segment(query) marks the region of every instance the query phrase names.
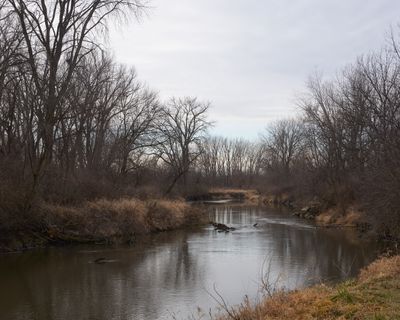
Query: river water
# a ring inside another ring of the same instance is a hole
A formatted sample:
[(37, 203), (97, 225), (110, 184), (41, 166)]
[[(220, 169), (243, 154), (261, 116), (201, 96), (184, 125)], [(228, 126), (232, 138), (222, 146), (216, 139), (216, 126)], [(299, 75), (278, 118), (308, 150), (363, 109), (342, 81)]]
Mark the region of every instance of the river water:
[[(288, 289), (299, 288), (324, 281), (335, 282), (357, 275), (360, 269), (377, 257), (378, 249), (375, 243), (361, 240), (353, 230), (322, 229), (279, 210), (262, 207), (238, 205), (209, 206), (210, 220), (219, 222), (238, 228), (232, 233), (219, 233), (210, 226), (194, 230), (177, 231), (148, 236), (132, 247), (77, 246), (36, 250), (20, 254), (0, 255), (0, 320), (23, 320), (27, 319), (54, 320), (79, 319), (91, 320), (136, 319), (184, 319), (202, 313), (216, 312), (218, 304), (214, 299), (220, 294), (229, 305), (239, 304), (246, 295), (254, 302), (261, 297), (260, 289), (263, 277), (267, 272), (270, 283)], [(108, 261), (102, 265), (94, 262), (97, 258), (104, 258)]]

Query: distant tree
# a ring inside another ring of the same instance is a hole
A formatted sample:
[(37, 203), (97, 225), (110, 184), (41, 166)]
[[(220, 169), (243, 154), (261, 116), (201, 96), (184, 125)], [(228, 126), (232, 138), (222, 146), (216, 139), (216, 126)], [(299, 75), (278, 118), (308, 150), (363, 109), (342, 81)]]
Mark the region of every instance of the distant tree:
[(262, 142), (263, 140), (265, 154), (264, 155), (267, 166), (280, 170), (280, 172), (286, 175), (290, 173), (290, 169), (297, 156), (298, 157), (302, 150), (304, 138), (304, 126), (300, 121), (294, 120), (282, 120), (273, 124), (266, 129), (266, 133), (262, 134)]

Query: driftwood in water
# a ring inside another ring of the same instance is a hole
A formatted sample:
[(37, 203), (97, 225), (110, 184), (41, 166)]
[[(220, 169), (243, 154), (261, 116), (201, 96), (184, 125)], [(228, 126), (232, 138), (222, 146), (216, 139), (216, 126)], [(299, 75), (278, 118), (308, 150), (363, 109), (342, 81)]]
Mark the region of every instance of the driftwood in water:
[(221, 223), (211, 222), (209, 223), (214, 226), (215, 230), (216, 230), (220, 232), (227, 232), (236, 230), (236, 229), (232, 227), (228, 227), (227, 225)]
[(102, 264), (107, 262), (106, 258), (102, 257), (100, 258), (99, 258), (93, 261), (97, 264)]

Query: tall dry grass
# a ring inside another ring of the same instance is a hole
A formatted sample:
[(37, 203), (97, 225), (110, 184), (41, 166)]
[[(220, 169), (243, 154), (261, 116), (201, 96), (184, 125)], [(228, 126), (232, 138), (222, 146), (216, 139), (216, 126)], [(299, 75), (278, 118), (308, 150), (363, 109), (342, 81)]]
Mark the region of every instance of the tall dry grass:
[(153, 232), (170, 230), (201, 222), (204, 216), (199, 208), (194, 207), (180, 200), (147, 200), (145, 201), (136, 199), (104, 200), (105, 199), (83, 203), (85, 204), (76, 207), (47, 204), (40, 205), (40, 219), (47, 233), (50, 238), (63, 240), (78, 241), (106, 240), (111, 242), (120, 241), (131, 241), (134, 236)]
[(109, 200), (104, 199), (82, 203), (76, 206), (67, 206), (42, 202), (38, 204), (28, 217), (20, 223), (15, 223), (10, 227), (1, 229), (0, 236), (0, 251), (13, 251), (37, 246), (48, 245), (49, 243), (82, 242), (109, 243), (132, 243), (137, 236), (150, 233), (171, 230), (201, 223), (206, 221), (206, 216), (199, 207), (192, 206), (181, 200), (140, 200), (132, 197), (131, 199)]
[(375, 280), (390, 277), (400, 277), (400, 256), (396, 256), (392, 257), (384, 257), (374, 262), (364, 269), (361, 272), (359, 277), (360, 281), (364, 283)]

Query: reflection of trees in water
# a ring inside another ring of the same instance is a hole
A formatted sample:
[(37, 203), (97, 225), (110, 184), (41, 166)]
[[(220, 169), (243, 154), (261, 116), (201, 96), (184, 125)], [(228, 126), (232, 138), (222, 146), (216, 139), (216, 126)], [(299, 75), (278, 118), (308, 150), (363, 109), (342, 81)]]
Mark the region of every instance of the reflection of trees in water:
[[(188, 292), (188, 288), (200, 286), (198, 282), (205, 270), (199, 270), (197, 260), (195, 256), (196, 252), (191, 249), (189, 240), (193, 235), (186, 232), (178, 232), (173, 234), (166, 234), (162, 235), (157, 239), (156, 250), (153, 247), (149, 249), (154, 251), (146, 255), (138, 265), (131, 267), (136, 270), (134, 286), (131, 291), (138, 292), (138, 303), (134, 302), (128, 303), (132, 309), (136, 307), (135, 314), (140, 309), (139, 314), (143, 314), (147, 318), (155, 318), (157, 315), (164, 314), (166, 310), (165, 303), (170, 302), (169, 297), (170, 295), (174, 300), (176, 293)], [(143, 290), (138, 290), (138, 288), (143, 288)]]
[[(179, 247), (176, 248), (177, 253), (171, 256), (171, 267), (166, 269), (169, 273), (163, 279), (171, 279), (175, 275), (174, 287), (179, 287), (181, 281), (186, 283), (190, 280), (192, 281), (196, 279), (196, 259), (191, 259), (191, 255), (190, 253), (187, 234), (185, 234), (179, 244)], [(176, 268), (173, 268), (174, 261), (176, 264)]]
[[(0, 280), (7, 275), (9, 286), (14, 293), (4, 301), (9, 301), (7, 305), (1, 306), (0, 313), (4, 315), (9, 314), (12, 319), (24, 318), (51, 319), (137, 319), (139, 314), (144, 318), (155, 318), (166, 311), (162, 302), (168, 301), (168, 295), (185, 290), (189, 287), (200, 286), (197, 282), (201, 274), (197, 266), (197, 260), (192, 257), (196, 253), (190, 250), (189, 234), (185, 232), (175, 232), (154, 237), (153, 242), (138, 248), (122, 250), (114, 249), (102, 250), (98, 253), (82, 253), (80, 249), (56, 249), (41, 253), (35, 252), (17, 256), (13, 259), (8, 259), (7, 264), (0, 263), (0, 271), (8, 270), (0, 274)], [(100, 256), (116, 261), (100, 265), (89, 263)], [(11, 275), (9, 270), (16, 270)]]
[[(280, 273), (283, 277), (283, 284), (288, 287), (294, 287), (307, 285), (321, 281), (335, 281), (344, 279), (357, 274), (358, 270), (373, 260), (376, 256), (376, 245), (372, 243), (367, 243), (357, 240), (355, 231), (350, 230), (313, 228), (303, 225), (304, 221), (286, 216), (282, 216), (283, 212), (276, 212), (269, 222), (259, 222), (259, 228), (263, 228), (263, 232), (257, 232), (258, 242), (257, 246), (264, 246), (267, 263), (271, 260), (272, 277), (276, 277)], [(261, 207), (231, 206), (219, 206), (211, 209), (210, 218), (226, 224), (236, 224), (241, 226), (254, 224), (256, 218), (262, 217), (267, 209)], [(294, 224), (281, 223), (288, 218)], [(271, 218), (270, 211), (266, 217)]]
[(281, 241), (273, 241), (271, 250), (273, 253), (273, 258), (277, 263), (278, 270), (289, 270), (292, 275), (303, 275), (303, 280), (295, 279), (305, 285), (317, 282), (320, 280), (328, 281), (333, 280), (341, 280), (351, 276), (355, 276), (359, 269), (372, 261), (375, 257), (375, 251), (366, 247), (365, 243), (356, 243), (349, 241), (344, 230), (309, 229), (293, 228), (283, 225), (269, 225), (267, 231), (272, 237), (281, 239)]
[(209, 221), (216, 221), (228, 225), (238, 225), (243, 226), (253, 224), (256, 218), (259, 214), (259, 210), (258, 207), (252, 206), (236, 205), (238, 206), (226, 205), (220, 206), (214, 206), (210, 208)]
[[(0, 313), (4, 319), (86, 319), (107, 319), (124, 319), (157, 318), (166, 313), (166, 306), (174, 305), (178, 308), (183, 308), (185, 294), (187, 301), (197, 302), (205, 280), (210, 281), (228, 282), (227, 288), (236, 288), (231, 276), (238, 276), (223, 268), (226, 260), (244, 262), (250, 264), (261, 264), (263, 257), (272, 256), (271, 265), (274, 274), (281, 273), (288, 277), (284, 283), (289, 287), (308, 284), (319, 279), (340, 279), (346, 277), (349, 270), (351, 275), (373, 258), (373, 249), (350, 237), (354, 234), (338, 230), (316, 229), (282, 224), (282, 214), (270, 212), (266, 216), (263, 208), (240, 206), (221, 206), (210, 209), (210, 219), (230, 225), (240, 226), (239, 231), (225, 235), (210, 231), (201, 231), (197, 233), (180, 231), (155, 235), (133, 248), (117, 249), (101, 249), (98, 253), (87, 251), (80, 247), (28, 252), (22, 255), (8, 256), (0, 261)], [(115, 260), (115, 262), (98, 265), (89, 262), (101, 257)], [(257, 230), (252, 227), (253, 223), (264, 215), (269, 221), (260, 221)], [(211, 279), (213, 273), (222, 279)], [(292, 217), (289, 221), (300, 222)]]

